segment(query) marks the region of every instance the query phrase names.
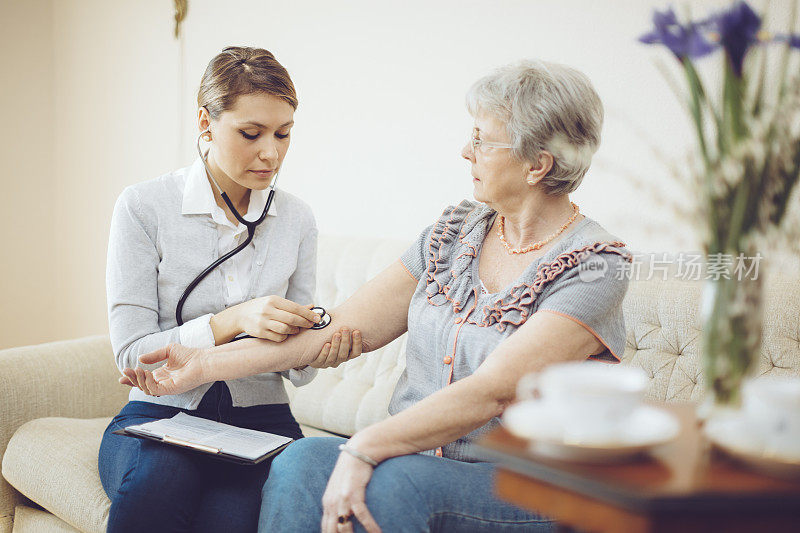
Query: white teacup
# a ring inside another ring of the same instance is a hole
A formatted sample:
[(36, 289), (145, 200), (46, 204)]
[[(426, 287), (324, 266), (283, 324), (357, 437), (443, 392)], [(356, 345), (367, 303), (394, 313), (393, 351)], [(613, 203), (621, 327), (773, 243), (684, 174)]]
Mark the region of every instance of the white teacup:
[(765, 452), (793, 459), (800, 459), (800, 377), (763, 377), (747, 381), (743, 388), (743, 410), (749, 425), (757, 431), (759, 440), (763, 442)]
[(625, 423), (642, 401), (648, 381), (646, 374), (638, 368), (588, 361), (551, 365), (541, 372), (524, 376), (518, 384), (517, 395), (519, 399), (529, 399), (539, 395), (542, 401), (556, 412), (561, 423), (565, 442), (575, 444), (606, 444), (616, 442)]

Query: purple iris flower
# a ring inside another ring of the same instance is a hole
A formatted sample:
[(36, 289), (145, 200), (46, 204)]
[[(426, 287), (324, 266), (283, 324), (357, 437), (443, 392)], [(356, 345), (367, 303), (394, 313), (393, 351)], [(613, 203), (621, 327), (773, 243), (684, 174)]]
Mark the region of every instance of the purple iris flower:
[(758, 42), (758, 33), (761, 26), (762, 20), (750, 7), (746, 2), (740, 1), (733, 5), (730, 9), (724, 10), (712, 16), (708, 20), (719, 34), (720, 43), (727, 53), (731, 61), (732, 67), (737, 76), (741, 76), (744, 59), (747, 51), (754, 43)]
[(655, 9), (653, 16), (653, 24), (655, 28), (650, 32), (641, 36), (639, 40), (646, 44), (663, 44), (677, 57), (681, 60), (687, 57), (692, 58), (702, 57), (714, 51), (717, 45), (708, 41), (702, 33), (703, 23), (690, 22), (686, 24), (680, 24), (672, 7), (662, 13)]

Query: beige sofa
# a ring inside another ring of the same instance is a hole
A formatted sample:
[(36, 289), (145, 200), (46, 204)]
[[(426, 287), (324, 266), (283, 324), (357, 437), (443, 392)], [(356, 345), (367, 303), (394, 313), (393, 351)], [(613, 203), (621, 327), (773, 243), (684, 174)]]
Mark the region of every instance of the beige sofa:
[[(102, 489), (97, 471), (97, 456), (103, 428), (126, 401), (128, 389), (117, 384), (118, 375), (107, 336), (100, 336), (0, 351), (0, 453), (3, 476), (0, 480), (0, 533), (13, 532), (104, 531), (110, 503)], [(646, 280), (646, 272), (641, 280), (632, 282), (624, 306), (629, 338), (623, 362), (643, 368), (651, 378), (648, 397), (665, 401), (698, 401), (702, 396), (702, 380), (698, 350), (700, 333), (695, 322), (701, 288), (701, 282)], [(389, 398), (404, 365), (405, 335), (382, 349), (334, 369), (323, 370), (311, 384), (296, 390), (287, 383), (294, 413), (308, 435), (332, 433), (347, 435), (386, 416)], [(408, 243), (380, 240), (325, 238), (320, 242), (318, 303), (326, 307), (335, 305), (400, 255)], [(765, 344), (758, 373), (800, 373), (800, 278), (769, 280), (767, 287)]]

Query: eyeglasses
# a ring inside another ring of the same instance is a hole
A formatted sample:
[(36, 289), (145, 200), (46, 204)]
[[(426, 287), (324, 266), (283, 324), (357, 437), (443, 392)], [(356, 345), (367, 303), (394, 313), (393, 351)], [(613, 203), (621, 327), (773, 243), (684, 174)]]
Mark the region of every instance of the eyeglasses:
[(476, 153), (480, 152), (484, 153), (486, 148), (499, 148), (510, 149), (514, 147), (511, 144), (485, 141), (473, 135), (470, 139), (471, 144), (473, 152)]

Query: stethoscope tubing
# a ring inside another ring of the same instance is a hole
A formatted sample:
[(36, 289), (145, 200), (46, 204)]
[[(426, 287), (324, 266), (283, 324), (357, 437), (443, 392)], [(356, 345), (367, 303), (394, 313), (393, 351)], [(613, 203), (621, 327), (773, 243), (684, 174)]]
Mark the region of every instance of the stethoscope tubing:
[(176, 321), (179, 326), (183, 325), (182, 310), (188, 297), (200, 282), (212, 271), (221, 264), (246, 248), (252, 241), (256, 229), (265, 219), (273, 201), (278, 174), (276, 174), (269, 186), (269, 190), (264, 209), (258, 219), (251, 222), (246, 220), (233, 205), (227, 194), (219, 187), (208, 166), (206, 156), (203, 152), (199, 142), (208, 129), (199, 135), (197, 139), (197, 150), (208, 176), (217, 188), (222, 198), (236, 219), (247, 228), (247, 237), (243, 243), (216, 260), (203, 270), (185, 289), (176, 307)]
[[(214, 261), (199, 274), (185, 289), (176, 307), (176, 319), (178, 326), (183, 325), (182, 310), (188, 297), (200, 282), (211, 272), (221, 264), (246, 248), (252, 241), (257, 227), (265, 220), (273, 200), (278, 176), (277, 172), (270, 184), (267, 198), (264, 209), (258, 219), (251, 222), (244, 219), (233, 205), (228, 196), (219, 186), (213, 176), (208, 166), (206, 156), (202, 151), (200, 144), (201, 137), (209, 130), (205, 130), (198, 136), (197, 145), (198, 152), (207, 174), (219, 192), (222, 198), (236, 219), (241, 223), (246, 226), (248, 234), (244, 242)], [(311, 329), (322, 329), (331, 323), (331, 316), (321, 307), (314, 307), (311, 311), (316, 311), (322, 318), (321, 323), (311, 326)], [(233, 340), (239, 340), (251, 336), (242, 336)]]
[[(221, 264), (246, 248), (252, 241), (256, 227), (262, 218), (255, 222), (242, 222), (246, 225), (248, 234), (244, 242), (216, 260), (203, 270), (187, 287), (179, 300), (176, 309), (176, 320), (179, 326), (183, 324), (182, 313), (183, 306), (191, 293), (202, 280), (211, 272)], [(272, 189), (269, 194), (265, 208), (265, 213), (269, 209), (274, 192)], [(235, 217), (237, 213), (232, 209)]]

